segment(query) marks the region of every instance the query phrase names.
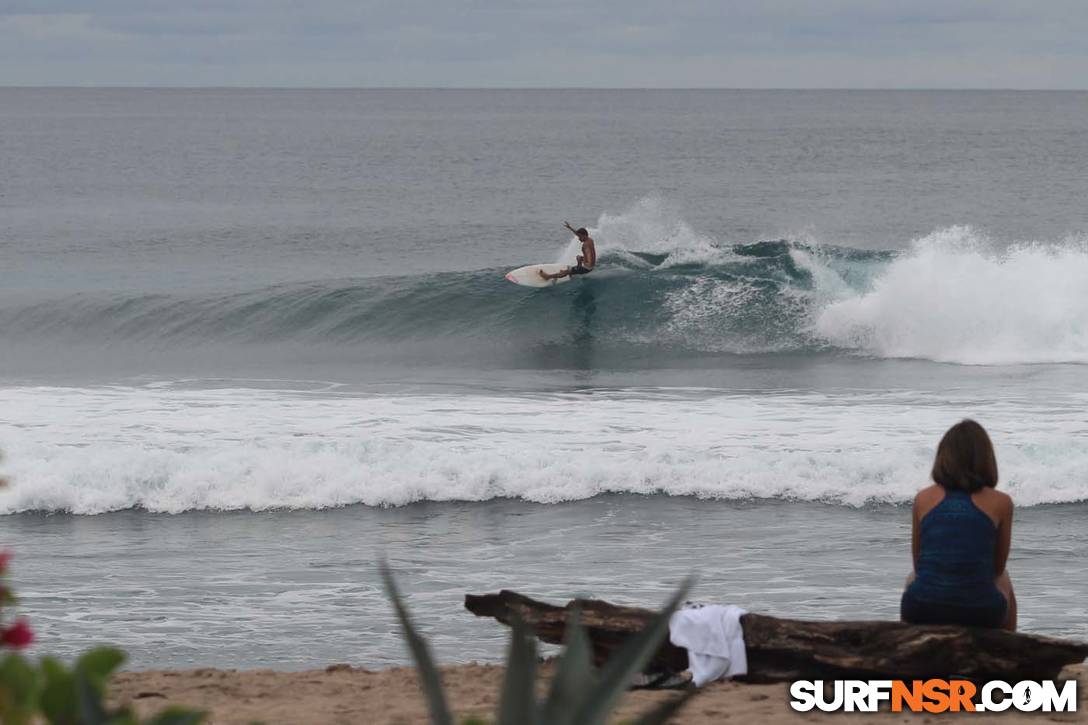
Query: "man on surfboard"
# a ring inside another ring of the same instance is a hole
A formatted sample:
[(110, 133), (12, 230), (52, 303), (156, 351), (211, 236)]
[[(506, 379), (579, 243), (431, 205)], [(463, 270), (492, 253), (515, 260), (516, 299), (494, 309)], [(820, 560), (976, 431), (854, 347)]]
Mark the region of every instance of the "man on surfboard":
[(588, 274), (593, 270), (596, 260), (596, 254), (594, 240), (590, 237), (586, 228), (574, 229), (568, 222), (564, 222), (565, 227), (576, 235), (582, 246), (582, 254), (578, 256), (576, 265), (554, 274), (549, 274), (540, 269), (539, 275), (546, 280), (556, 280), (564, 277)]

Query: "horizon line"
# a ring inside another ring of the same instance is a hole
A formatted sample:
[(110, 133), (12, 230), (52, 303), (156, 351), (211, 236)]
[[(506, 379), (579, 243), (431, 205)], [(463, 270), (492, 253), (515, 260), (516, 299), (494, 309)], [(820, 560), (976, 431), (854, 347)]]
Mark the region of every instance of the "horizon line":
[(803, 87), (651, 86), (409, 86), (375, 86), (231, 85), (157, 85), (141, 84), (121, 85), (99, 84), (12, 84), (0, 83), (0, 89), (51, 90), (259, 90), (356, 91), (736, 91), (781, 92), (816, 91), (891, 92), (1088, 92), (1088, 88), (972, 87), (923, 87), (919, 86), (885, 87), (866, 86), (852, 87)]

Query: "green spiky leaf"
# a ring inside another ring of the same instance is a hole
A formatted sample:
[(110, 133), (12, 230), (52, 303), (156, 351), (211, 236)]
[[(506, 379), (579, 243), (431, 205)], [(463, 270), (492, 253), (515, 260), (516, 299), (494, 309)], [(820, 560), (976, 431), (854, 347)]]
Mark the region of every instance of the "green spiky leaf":
[(428, 705), (433, 725), (453, 725), (438, 671), (431, 656), (426, 641), (418, 635), (412, 624), (410, 616), (404, 604), (387, 563), (383, 561), (379, 569), (388, 595), (404, 631), (404, 635), (416, 665), (418, 674)]
[(566, 626), (564, 637), (564, 648), (558, 660), (548, 695), (542, 710), (541, 721), (550, 725), (567, 725), (574, 722), (570, 719), (586, 696), (591, 694), (596, 685), (597, 675), (592, 663), (591, 646), (585, 630), (581, 625), (581, 611), (576, 608), (572, 612)]
[(512, 624), (511, 644), (502, 688), (497, 721), (499, 725), (534, 725), (537, 721), (537, 706), (535, 694), (535, 684), (537, 668), (537, 648), (535, 639), (520, 617), (516, 617)]
[(594, 695), (579, 707), (574, 720), (580, 725), (592, 725), (604, 722), (627, 687), (633, 675), (641, 670), (653, 655), (662, 640), (667, 635), (669, 619), (690, 590), (692, 579), (688, 577), (661, 611), (654, 616), (643, 630), (629, 637), (612, 656), (604, 667)]

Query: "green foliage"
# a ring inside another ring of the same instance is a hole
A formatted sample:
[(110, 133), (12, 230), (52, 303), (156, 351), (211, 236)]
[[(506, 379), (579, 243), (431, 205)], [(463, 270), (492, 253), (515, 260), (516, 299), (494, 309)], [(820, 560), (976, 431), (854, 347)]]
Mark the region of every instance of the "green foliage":
[[(535, 688), (538, 655), (536, 641), (528, 627), (520, 621), (513, 622), (511, 642), (495, 725), (604, 725), (632, 678), (648, 662), (667, 633), (669, 619), (691, 587), (686, 580), (666, 605), (642, 631), (630, 637), (599, 672), (593, 667), (590, 642), (575, 612), (566, 630), (564, 645), (548, 694), (542, 702), (536, 698)], [(383, 564), (381, 568), (382, 577), (416, 664), (434, 725), (450, 725), (452, 721), (438, 672), (425, 641), (416, 632), (388, 566)], [(659, 725), (668, 721), (696, 691), (690, 689), (679, 697), (670, 699), (640, 716), (635, 722), (639, 725)], [(476, 718), (464, 723), (481, 723)]]
[(37, 717), (50, 725), (197, 725), (203, 721), (204, 713), (172, 707), (148, 720), (141, 721), (130, 708), (107, 709), (105, 702), (108, 679), (126, 658), (121, 651), (110, 648), (98, 648), (83, 654), (70, 669), (54, 657), (42, 657), (37, 666), (18, 654), (9, 654), (0, 661), (0, 721), (6, 725), (30, 725)]
[(32, 716), (37, 710), (37, 705), (42, 679), (40, 672), (23, 658), (15, 654), (9, 654), (0, 661), (0, 722), (12, 725), (22, 725), (29, 722)]

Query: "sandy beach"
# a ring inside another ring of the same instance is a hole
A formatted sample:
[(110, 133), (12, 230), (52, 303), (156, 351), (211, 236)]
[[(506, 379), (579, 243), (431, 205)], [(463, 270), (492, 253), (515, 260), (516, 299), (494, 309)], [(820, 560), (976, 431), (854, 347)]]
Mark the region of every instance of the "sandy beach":
[[(115, 677), (112, 693), (117, 702), (131, 702), (142, 715), (153, 713), (172, 703), (207, 709), (212, 725), (245, 725), (256, 720), (268, 724), (316, 725), (321, 724), (406, 724), (427, 723), (427, 713), (411, 667), (375, 671), (336, 664), (324, 670), (281, 672), (269, 670), (242, 671), (210, 669), (124, 672)], [(787, 685), (753, 685), (725, 682), (705, 687), (685, 708), (673, 722), (694, 725), (724, 722), (792, 723), (819, 720), (847, 719), (853, 723), (931, 722), (936, 717), (893, 713), (835, 715), (792, 712), (788, 704)], [(493, 716), (503, 672), (501, 666), (470, 664), (442, 668), (451, 707), (459, 718), (474, 716), (488, 720)], [(1035, 722), (1088, 723), (1085, 687), (1088, 682), (1088, 668), (1083, 664), (1063, 670), (1063, 676), (1078, 678), (1078, 713), (1068, 714), (1039, 713), (1029, 714), (1004, 713), (1000, 718), (1003, 723)], [(666, 698), (677, 697), (675, 692), (633, 691), (626, 695), (616, 713), (616, 722), (628, 720)]]

